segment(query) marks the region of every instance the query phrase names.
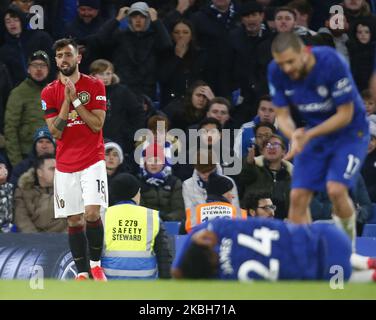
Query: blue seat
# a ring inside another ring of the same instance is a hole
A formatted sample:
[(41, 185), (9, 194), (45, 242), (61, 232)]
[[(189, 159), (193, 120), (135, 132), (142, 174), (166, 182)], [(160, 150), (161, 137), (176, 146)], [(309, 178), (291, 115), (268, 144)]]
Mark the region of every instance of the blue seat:
[(189, 235), (176, 235), (175, 238), (175, 256), (177, 255), (182, 248), (183, 245), (185, 241), (188, 236)]
[(177, 235), (179, 234), (179, 230), (180, 228), (181, 222), (173, 221), (164, 221), (163, 224), (167, 232), (167, 234), (172, 236)]
[(356, 252), (361, 255), (367, 256), (376, 257), (376, 237), (357, 237), (356, 242)]
[(373, 203), (373, 209), (371, 218), (367, 221), (367, 223), (372, 224), (376, 224), (376, 203)]
[(375, 237), (376, 239), (376, 224), (365, 224), (363, 228), (362, 238), (363, 237)]

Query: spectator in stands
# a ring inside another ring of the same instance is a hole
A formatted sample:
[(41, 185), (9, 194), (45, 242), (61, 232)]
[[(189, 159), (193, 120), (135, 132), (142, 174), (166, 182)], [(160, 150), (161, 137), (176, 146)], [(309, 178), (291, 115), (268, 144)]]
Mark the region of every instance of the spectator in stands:
[(143, 108), (145, 115), (145, 123), (144, 127), (146, 127), (149, 119), (154, 116), (157, 115), (158, 115), (166, 117), (166, 115), (164, 112), (157, 108), (153, 101), (148, 96), (143, 94), (138, 96), (138, 99)]
[(156, 143), (154, 144), (150, 144), (146, 150), (144, 159), (143, 157), (144, 164), (141, 168), (140, 174), (141, 186), (141, 205), (159, 211), (160, 218), (164, 221), (182, 221), (184, 218), (184, 201), (182, 195), (182, 183), (180, 179), (173, 175), (172, 175), (170, 170), (164, 171), (166, 164), (166, 160), (163, 148)]
[(11, 91), (12, 87), (11, 79), (7, 68), (6, 65), (0, 62), (0, 75), (1, 73), (0, 82), (0, 149), (3, 149), (5, 147), (4, 128), (4, 119), (6, 107), (6, 105), (10, 91)]
[[(115, 142), (111, 141), (107, 141), (105, 144), (105, 157), (107, 176), (108, 184), (109, 186), (114, 177), (121, 173), (125, 171), (125, 169), (123, 165), (124, 157), (123, 151), (120, 145)], [(111, 194), (109, 197), (110, 197), (111, 200)]]
[(231, 64), (228, 63), (231, 57), (230, 36), (231, 30), (235, 29), (239, 20), (237, 3), (231, 0), (212, 0), (206, 5), (201, 7), (199, 11), (193, 14), (190, 18), (195, 28), (199, 46), (207, 52), (208, 56), (208, 62), (207, 67), (209, 78), (207, 81), (217, 96), (230, 97), (231, 93), (231, 82), (230, 78), (231, 72)]
[[(129, 7), (124, 7), (120, 9), (116, 18), (106, 22), (101, 31), (98, 39), (107, 50), (112, 53), (112, 61), (119, 76), (121, 82), (127, 85), (131, 90), (137, 94), (146, 94), (154, 101), (156, 97), (156, 83), (157, 77), (158, 55), (171, 47), (172, 43), (167, 30), (159, 19), (157, 12), (154, 8), (150, 8), (145, 2), (136, 2)], [(128, 18), (128, 28), (125, 30), (118, 30), (119, 24), (124, 18)]]
[(371, 12), (370, 7), (366, 0), (343, 0), (342, 4), (344, 9), (344, 13), (346, 17), (347, 20), (351, 26), (357, 21), (366, 17), (370, 19), (370, 20), (374, 20), (374, 17), (371, 17)]
[(65, 219), (55, 219), (54, 214), (54, 197), (53, 192), (55, 164), (55, 157), (51, 154), (46, 154), (37, 158), (34, 166), (22, 175), (19, 180), (15, 193), (15, 223), (19, 231), (24, 233), (47, 232), (66, 232), (67, 228), (67, 223)]
[(50, 64), (49, 58), (45, 52), (40, 50), (35, 52), (29, 57), (28, 64), (28, 77), (15, 88), (11, 92), (7, 103), (5, 115), (5, 125), (4, 130), (6, 141), (6, 150), (12, 166), (15, 166), (28, 156), (32, 149), (33, 141), (33, 134), (36, 129), (44, 125), (44, 109), (43, 102), (41, 107), (40, 96), (42, 90), (47, 83)]
[(149, 136), (144, 136), (142, 140), (136, 143), (136, 145), (144, 144), (143, 149), (145, 149), (149, 143), (157, 143), (161, 145), (165, 144), (165, 148), (169, 149), (167, 156), (171, 158), (172, 154), (177, 154), (181, 149), (180, 142), (177, 137), (171, 135), (168, 132), (170, 128), (170, 122), (166, 115), (161, 114), (157, 114), (150, 117), (147, 122), (147, 129), (149, 129), (153, 135), (152, 140), (148, 140)]
[(163, 110), (168, 116), (171, 121), (172, 128), (177, 128), (185, 130), (190, 126), (199, 123), (205, 116), (205, 115), (209, 101), (215, 97), (210, 87), (203, 81), (199, 80), (194, 83), (188, 88), (183, 100), (179, 99), (175, 101), (173, 101)]
[(0, 59), (7, 67), (12, 79), (12, 83), (13, 87), (17, 85), (26, 78), (28, 69), (28, 57), (38, 50), (42, 50), (46, 52), (48, 56), (52, 56), (52, 50), (51, 50), (53, 42), (51, 37), (45, 32), (41, 30), (27, 30), (25, 14), (18, 8), (13, 6), (10, 6), (5, 13), (3, 19), (6, 27), (5, 42), (0, 48)]
[[(218, 120), (220, 125), (219, 130), (226, 129), (234, 129), (235, 125), (233, 120), (230, 115), (232, 110), (231, 104), (229, 100), (223, 97), (215, 97), (209, 101), (207, 108), (206, 117), (198, 123), (191, 126), (187, 129), (200, 129), (202, 124), (201, 122), (208, 118), (212, 118)], [(233, 145), (233, 133), (231, 130), (231, 140), (231, 145)]]
[[(372, 216), (373, 209), (371, 200), (367, 191), (366, 185), (363, 178), (360, 174), (354, 185), (350, 190), (349, 194), (354, 204), (356, 215), (356, 224), (357, 234), (361, 235), (362, 233), (363, 227)], [(317, 192), (314, 196), (310, 205), (311, 216), (313, 221), (318, 220), (327, 220), (332, 219), (333, 213), (333, 209), (332, 204), (326, 192)]]
[(8, 232), (12, 229), (13, 215), (13, 185), (8, 182), (8, 169), (4, 157), (0, 155), (0, 233), (4, 232)]
[(177, 0), (176, 3), (176, 7), (172, 9), (168, 12), (163, 20), (165, 24), (169, 27), (175, 23), (175, 21), (182, 19), (186, 19), (191, 20), (191, 18), (192, 14), (199, 11), (201, 7), (203, 7), (207, 2), (207, 0)]
[(244, 207), (247, 208), (248, 213), (250, 217), (255, 217), (274, 218), (276, 207), (273, 203), (271, 199), (271, 195), (270, 191), (261, 190), (257, 190), (257, 192), (251, 193), (248, 196), (244, 201)]
[(78, 14), (75, 19), (67, 24), (65, 28), (65, 36), (74, 38), (79, 46), (79, 50), (82, 55), (82, 60), (80, 64), (80, 68), (81, 72), (88, 73), (89, 65), (95, 60), (97, 56), (102, 56), (106, 53), (101, 53), (95, 44), (95, 38), (91, 36), (97, 33), (104, 22), (100, 14), (100, 0), (79, 0), (77, 10)]
[(310, 23), (313, 11), (313, 9), (310, 3), (306, 0), (294, 0), (288, 3), (288, 7), (295, 11), (296, 17), (296, 27), (298, 28), (299, 32), (304, 34), (308, 33), (313, 36), (317, 34), (316, 32), (310, 29), (309, 28)]
[(376, 204), (376, 123), (372, 121), (370, 123), (370, 132), (371, 138), (368, 147), (368, 151), (367, 156), (363, 165), (361, 172), (364, 179), (369, 196), (372, 202)]
[(350, 35), (350, 39), (347, 43), (351, 69), (355, 82), (360, 92), (361, 91), (367, 89), (369, 85), (369, 81), (373, 71), (375, 56), (375, 47), (376, 33), (375, 26), (370, 21), (364, 20), (365, 21), (359, 20), (353, 26), (354, 34)]
[(230, 129), (234, 128), (234, 125), (232, 120), (230, 116), (231, 110), (231, 104), (229, 100), (223, 97), (216, 97), (212, 99), (211, 99), (208, 105), (207, 110), (206, 117), (208, 118), (212, 118), (217, 119), (220, 123), (222, 128), (225, 129)]
[(16, 188), (18, 184), (18, 180), (22, 174), (29, 170), (33, 165), (35, 159), (45, 154), (55, 154), (55, 142), (46, 125), (39, 128), (34, 132), (32, 150), (29, 154), (27, 158), (22, 161), (17, 165), (13, 168), (12, 173), (10, 178), (10, 182), (12, 183), (14, 188)]
[[(206, 202), (207, 196), (207, 189), (208, 178), (210, 174), (214, 172), (220, 175), (223, 175), (221, 166), (217, 162), (215, 158), (211, 152), (205, 152), (205, 150), (198, 150), (196, 158), (194, 160), (194, 170), (192, 176), (188, 179), (183, 182), (183, 194), (184, 204), (186, 209), (197, 205)], [(232, 204), (237, 207), (239, 206), (239, 200), (238, 193), (236, 185), (230, 177), (226, 177), (233, 183), (233, 187), (231, 191), (233, 196)]]
[(326, 36), (330, 38), (330, 42), (334, 44), (335, 49), (349, 62), (349, 53), (346, 44), (349, 39), (348, 33), (349, 29), (349, 24), (345, 15), (339, 15), (341, 20), (343, 19), (343, 27), (339, 27), (335, 24), (331, 23), (331, 20), (335, 14), (331, 14), (325, 21), (325, 26), (320, 28), (318, 31), (318, 35)]
[(103, 128), (103, 136), (119, 144), (126, 154), (131, 154), (134, 150), (134, 135), (137, 130), (144, 127), (145, 119), (145, 113), (135, 94), (126, 86), (119, 83), (119, 78), (114, 72), (114, 67), (112, 63), (107, 60), (99, 59), (93, 62), (90, 66), (90, 74), (95, 77), (100, 79), (104, 82), (106, 89), (107, 109), (106, 116)]
[(275, 10), (274, 20), (276, 32), (270, 34), (270, 36), (259, 45), (257, 49), (258, 62), (257, 71), (260, 83), (260, 94), (268, 94), (268, 88), (266, 76), (267, 72), (267, 68), (269, 64), (272, 60), (271, 45), (275, 37), (280, 33), (284, 33), (293, 32), (299, 35), (306, 44), (311, 44), (312, 40), (312, 36), (309, 31), (302, 28), (297, 27), (296, 23), (298, 19), (294, 10), (288, 7), (280, 7)]
[(207, 187), (207, 197), (206, 202), (186, 209), (186, 216), (185, 227), (187, 234), (191, 231), (193, 227), (207, 221), (219, 218), (230, 219), (247, 219), (247, 212), (239, 207), (233, 205), (233, 200), (235, 196), (231, 193), (234, 187), (234, 182), (227, 177), (213, 173), (209, 175)]
[(233, 151), (231, 141), (226, 138), (223, 142), (222, 139), (222, 125), (217, 119), (213, 118), (204, 118), (199, 124), (198, 131), (199, 129), (199, 148), (207, 148), (209, 152), (213, 152), (213, 154), (218, 161), (222, 168), (234, 165), (231, 161), (234, 152)]
[[(145, 279), (170, 278), (170, 268), (172, 260), (172, 255), (166, 231), (161, 222), (157, 211), (150, 209), (146, 207), (140, 206), (140, 184), (136, 177), (126, 173), (122, 173), (113, 180), (110, 190), (115, 204), (107, 209), (105, 217), (105, 250), (101, 260), (101, 264), (108, 279)], [(131, 229), (127, 224), (133, 224)]]
[(271, 198), (273, 202), (277, 207), (275, 214), (275, 218), (283, 219), (287, 217), (289, 205), (289, 196), (291, 183), (292, 169), (292, 164), (283, 159), (286, 153), (286, 146), (282, 137), (274, 134), (266, 142), (263, 147), (261, 156), (255, 158), (255, 152), (254, 148), (250, 148), (248, 155), (243, 165), (242, 171), (239, 178), (241, 188), (244, 192), (242, 198), (242, 207), (246, 208), (246, 200), (251, 194), (256, 193), (260, 190), (268, 190), (272, 194)]
[(206, 80), (207, 76), (205, 67), (208, 62), (206, 53), (198, 47), (196, 41), (192, 24), (189, 20), (181, 19), (172, 24), (171, 35), (174, 45), (168, 52), (164, 53), (160, 63), (159, 73), (160, 91), (160, 104), (163, 109), (173, 99), (183, 97), (188, 87), (194, 82), (198, 80)]
[(30, 13), (30, 8), (34, 5), (34, 1), (32, 0), (12, 0), (11, 3), (19, 8), (22, 12), (26, 14)]
[(231, 0), (211, 0), (208, 4), (204, 6), (197, 12), (193, 14), (190, 18), (195, 28), (199, 46), (206, 50), (208, 55), (208, 61), (207, 68), (209, 76), (208, 82), (217, 96), (229, 97), (231, 93), (231, 82), (230, 78), (231, 72), (231, 57), (230, 34), (231, 30), (235, 29), (239, 21), (238, 8), (236, 2)]
[(366, 108), (367, 114), (368, 117), (376, 114), (376, 103), (373, 98), (370, 90), (368, 89), (366, 89), (361, 92), (361, 96), (363, 100), (364, 104)]
[(277, 129), (277, 124), (275, 110), (274, 106), (272, 104), (270, 95), (265, 95), (260, 98), (258, 103), (257, 114), (252, 121), (244, 123), (241, 127), (235, 139), (235, 147), (234, 145), (235, 152), (243, 157), (248, 154), (248, 149), (251, 145), (255, 143), (255, 127), (260, 123), (269, 123), (273, 125)]
[(232, 89), (240, 88), (240, 94), (243, 98), (245, 103), (247, 103), (247, 109), (256, 104), (257, 97), (259, 96), (259, 83), (257, 73), (257, 62), (259, 57), (257, 55), (257, 48), (270, 34), (263, 23), (264, 17), (264, 9), (262, 5), (256, 2), (245, 2), (240, 8), (239, 12), (241, 17), (241, 26), (231, 31), (230, 43), (232, 51), (232, 57), (231, 57), (233, 65), (232, 70), (232, 76), (233, 80)]

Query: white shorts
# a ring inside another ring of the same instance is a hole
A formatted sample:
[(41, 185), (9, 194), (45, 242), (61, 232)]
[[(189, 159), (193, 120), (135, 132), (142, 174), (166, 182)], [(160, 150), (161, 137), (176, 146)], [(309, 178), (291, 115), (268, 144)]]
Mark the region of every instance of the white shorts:
[(92, 205), (99, 205), (104, 208), (108, 208), (108, 190), (106, 169), (104, 160), (102, 160), (81, 171), (70, 173), (61, 172), (55, 169), (54, 182), (54, 200), (55, 218), (61, 218), (84, 213), (85, 206)]

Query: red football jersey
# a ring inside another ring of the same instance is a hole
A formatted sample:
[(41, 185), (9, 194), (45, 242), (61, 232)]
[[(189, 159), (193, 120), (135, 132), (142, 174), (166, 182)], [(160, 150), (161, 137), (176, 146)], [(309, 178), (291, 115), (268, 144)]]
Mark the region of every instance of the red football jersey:
[[(102, 130), (95, 134), (81, 118), (71, 103), (69, 109), (69, 113), (66, 127), (64, 128), (61, 139), (57, 140), (56, 159), (56, 166), (59, 171), (64, 172), (77, 172), (89, 167), (100, 160), (104, 160), (104, 144)], [(106, 97), (104, 84), (99, 80), (81, 73), (80, 78), (75, 85), (77, 95), (84, 107), (88, 110), (100, 109), (106, 111)], [(56, 80), (44, 88), (41, 94), (42, 103), (42, 107), (45, 112), (45, 119), (58, 116), (64, 100), (64, 94), (65, 86), (60, 80)]]

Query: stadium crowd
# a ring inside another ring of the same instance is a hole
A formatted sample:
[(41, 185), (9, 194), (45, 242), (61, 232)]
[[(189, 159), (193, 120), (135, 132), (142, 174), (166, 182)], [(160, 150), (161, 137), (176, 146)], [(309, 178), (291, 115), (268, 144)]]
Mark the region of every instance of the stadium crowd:
[[(110, 205), (114, 204), (110, 186), (118, 174), (127, 173), (138, 179), (141, 192), (140, 205), (157, 210), (161, 221), (181, 221), (181, 233), (189, 232), (192, 223), (191, 212), (195, 206), (211, 201), (222, 201), (250, 217), (261, 215), (283, 220), (287, 218), (293, 162), (285, 159), (289, 147), (288, 140), (280, 131), (268, 89), (267, 68), (272, 59), (271, 47), (273, 39), (280, 33), (295, 32), (307, 46), (330, 46), (336, 49), (348, 63), (367, 110), (371, 135), (367, 157), (356, 185), (350, 192), (357, 210), (357, 234), (372, 216), (372, 206), (376, 199), (376, 93), (368, 90), (375, 64), (376, 24), (376, 1), (358, 0), (238, 0), (153, 0), (142, 2), (127, 0), (3, 0), (0, 7), (0, 232), (67, 232), (66, 220), (54, 219), (53, 184), (55, 141), (45, 125), (40, 95), (43, 88), (58, 75), (52, 45), (59, 38), (70, 37), (77, 42), (82, 59), (79, 71), (103, 81), (106, 89), (107, 109), (103, 130)], [(312, 220), (331, 219), (332, 209), (326, 192), (316, 192), (311, 204)], [(174, 163), (173, 158), (189, 160), (202, 157), (202, 149), (211, 151), (206, 163), (199, 160)], [(213, 191), (213, 181), (225, 185), (214, 199), (209, 197), (208, 188)], [(154, 135), (150, 140), (145, 133), (137, 142), (134, 138), (138, 129), (149, 129)], [(229, 168), (236, 166), (238, 159), (242, 167), (234, 174), (229, 174), (226, 182), (222, 178)], [(168, 131), (172, 129), (179, 129), (186, 133), (186, 139), (180, 139)], [(43, 7), (43, 17), (31, 9), (34, 4)], [(43, 29), (35, 29), (34, 24), (38, 19), (44, 23)], [(296, 116), (295, 121), (302, 127), (305, 122)], [(337, 4), (344, 12), (330, 10)], [(261, 208), (259, 200), (268, 204)], [(196, 136), (188, 135), (192, 131), (198, 132)], [(228, 191), (232, 196), (223, 197)]]

